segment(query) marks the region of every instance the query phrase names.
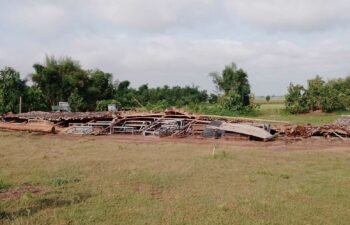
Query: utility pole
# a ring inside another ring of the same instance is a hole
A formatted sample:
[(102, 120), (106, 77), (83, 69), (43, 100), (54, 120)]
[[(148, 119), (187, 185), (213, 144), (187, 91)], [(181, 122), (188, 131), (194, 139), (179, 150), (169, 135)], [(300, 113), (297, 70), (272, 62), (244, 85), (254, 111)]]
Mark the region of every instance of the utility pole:
[(20, 96), (19, 99), (19, 113), (23, 112), (22, 111), (22, 96)]

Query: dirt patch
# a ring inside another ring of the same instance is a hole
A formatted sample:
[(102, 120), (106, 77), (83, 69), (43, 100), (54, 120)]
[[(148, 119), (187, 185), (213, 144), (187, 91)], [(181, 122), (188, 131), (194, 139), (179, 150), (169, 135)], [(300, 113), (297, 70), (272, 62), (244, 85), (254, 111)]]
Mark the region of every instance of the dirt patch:
[(3, 190), (0, 191), (0, 200), (12, 200), (20, 198), (24, 193), (29, 193), (34, 195), (38, 195), (43, 194), (47, 192), (47, 189), (44, 189), (39, 187), (35, 187), (31, 185), (26, 185), (19, 188), (18, 188)]

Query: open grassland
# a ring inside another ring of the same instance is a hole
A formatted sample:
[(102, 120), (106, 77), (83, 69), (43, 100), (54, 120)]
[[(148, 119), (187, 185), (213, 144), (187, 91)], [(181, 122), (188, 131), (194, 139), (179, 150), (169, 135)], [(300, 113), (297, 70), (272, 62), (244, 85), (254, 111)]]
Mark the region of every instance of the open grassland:
[(256, 103), (260, 105), (257, 118), (264, 119), (275, 120), (286, 121), (292, 124), (304, 124), (321, 125), (333, 123), (337, 119), (343, 114), (350, 114), (349, 112), (343, 112), (329, 113), (319, 112), (300, 114), (290, 114), (285, 112), (284, 97), (273, 97), (269, 102), (261, 98), (256, 100)]
[(269, 101), (267, 102), (265, 97), (263, 96), (258, 96), (260, 97), (255, 97), (255, 102), (259, 104), (284, 104), (285, 98), (284, 96), (277, 96), (271, 97)]
[(336, 119), (340, 118), (342, 114), (349, 114), (349, 112), (326, 113), (322, 112), (317, 112), (301, 114), (290, 114), (285, 112), (285, 108), (284, 104), (276, 103), (278, 104), (272, 103), (262, 104), (260, 106), (259, 114), (256, 118), (264, 119), (284, 121), (290, 122), (292, 124), (304, 124), (321, 125), (333, 123)]
[(207, 104), (202, 106), (195, 110), (188, 109), (184, 111), (186, 111), (210, 115), (234, 116), (242, 117), (282, 121), (288, 122), (293, 125), (307, 125), (305, 124), (318, 125), (330, 124), (332, 123), (343, 115), (350, 115), (350, 112), (342, 112), (326, 113), (319, 111), (301, 114), (291, 114), (286, 111), (283, 97), (273, 97), (268, 103), (265, 99), (261, 98), (255, 100), (255, 103), (259, 105), (259, 106), (254, 113), (242, 114), (238, 114), (232, 111), (219, 109), (213, 105)]
[[(315, 145), (311, 143), (294, 143), (289, 145), (278, 142), (271, 143), (233, 142), (229, 145), (217, 144), (215, 156), (212, 155), (213, 145), (159, 142), (138, 144), (125, 143), (115, 140), (122, 137), (89, 137), (69, 139), (56, 136), (43, 136), (31, 134), (11, 133), (0, 133), (0, 189), (0, 224), (194, 224), (202, 225), (225, 224), (316, 224), (348, 224), (350, 219), (350, 150), (347, 145), (327, 142)], [(17, 194), (13, 190), (24, 187), (37, 188), (38, 192), (30, 191)], [(4, 197), (5, 192), (12, 192), (10, 196)]]

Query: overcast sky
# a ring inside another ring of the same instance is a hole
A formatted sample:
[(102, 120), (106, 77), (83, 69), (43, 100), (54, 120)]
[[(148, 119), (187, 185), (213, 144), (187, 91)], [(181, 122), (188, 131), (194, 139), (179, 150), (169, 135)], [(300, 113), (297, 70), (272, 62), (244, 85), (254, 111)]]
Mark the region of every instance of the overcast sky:
[(32, 63), (43, 62), (46, 54), (59, 57), (68, 56), (79, 61), (84, 69), (97, 68), (114, 74), (114, 78), (120, 80), (130, 79), (134, 87), (147, 83), (151, 86), (167, 85), (197, 85), (210, 91), (215, 90), (208, 74), (212, 71), (221, 71), (225, 65), (234, 62), (248, 73), (253, 92), (257, 95), (276, 94), (284, 94), (289, 82), (305, 84), (306, 80), (318, 74), (326, 78), (343, 77), (350, 74), (350, 0), (171, 0), (21, 0), (0, 0), (0, 67), (11, 66), (20, 71), (23, 78), (33, 71)]

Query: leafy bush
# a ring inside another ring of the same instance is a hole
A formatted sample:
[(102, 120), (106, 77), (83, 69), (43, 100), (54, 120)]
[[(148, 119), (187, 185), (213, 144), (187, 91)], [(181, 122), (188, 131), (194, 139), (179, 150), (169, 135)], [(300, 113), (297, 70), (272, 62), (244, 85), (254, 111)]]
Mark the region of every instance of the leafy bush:
[(301, 85), (294, 85), (291, 83), (288, 89), (288, 93), (285, 97), (285, 101), (286, 109), (287, 111), (294, 114), (297, 113), (304, 113), (309, 111), (308, 105), (307, 102), (307, 98), (305, 94), (305, 90), (303, 86)]

